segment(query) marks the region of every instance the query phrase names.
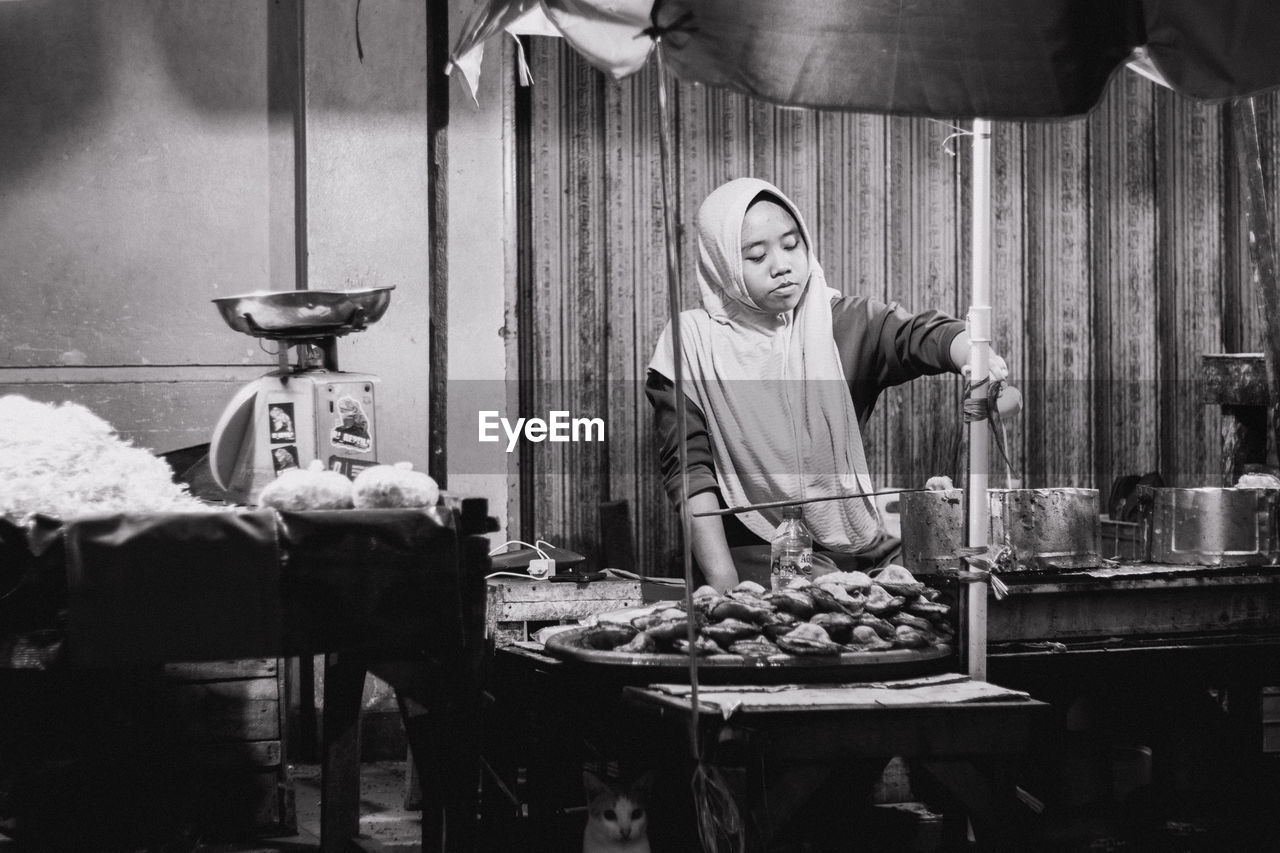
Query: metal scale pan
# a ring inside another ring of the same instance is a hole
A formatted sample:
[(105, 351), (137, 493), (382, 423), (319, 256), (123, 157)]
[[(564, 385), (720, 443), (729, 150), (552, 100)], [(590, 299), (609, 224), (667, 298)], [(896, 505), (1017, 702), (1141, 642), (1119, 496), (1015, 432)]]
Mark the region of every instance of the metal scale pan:
[(255, 337), (288, 341), (341, 336), (362, 330), (382, 317), (390, 304), (390, 295), (394, 285), (346, 291), (320, 290), (264, 291), (212, 299), (226, 324), (234, 330)]

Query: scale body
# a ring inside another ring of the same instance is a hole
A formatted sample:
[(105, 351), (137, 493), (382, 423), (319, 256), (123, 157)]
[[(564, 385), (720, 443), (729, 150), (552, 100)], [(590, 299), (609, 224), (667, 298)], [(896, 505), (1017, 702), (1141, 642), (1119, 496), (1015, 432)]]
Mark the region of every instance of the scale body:
[(313, 460), (320, 460), (327, 467), (351, 478), (377, 461), (377, 436), (376, 395), (379, 378), (371, 374), (319, 371), (281, 373), (277, 370), (244, 386), (226, 407), (215, 428), (210, 449), (210, 465), (220, 485), (227, 489), (229, 501), (254, 506), (263, 487), (286, 469), (309, 467)]
[[(267, 292), (215, 300), (229, 325), (249, 335), (279, 341), (279, 368), (243, 386), (225, 407), (214, 428), (208, 460), (215, 481), (227, 492), (227, 502), (255, 506), (263, 488), (286, 470), (309, 467), (315, 461), (352, 479), (361, 471), (378, 463), (377, 375), (337, 370), (336, 338), (375, 322), (385, 309), (388, 288), (357, 292), (307, 291)], [(297, 347), (297, 366), (288, 364), (289, 349)], [(333, 312), (336, 319), (317, 316), (319, 312)], [(362, 308), (374, 297), (379, 302)]]

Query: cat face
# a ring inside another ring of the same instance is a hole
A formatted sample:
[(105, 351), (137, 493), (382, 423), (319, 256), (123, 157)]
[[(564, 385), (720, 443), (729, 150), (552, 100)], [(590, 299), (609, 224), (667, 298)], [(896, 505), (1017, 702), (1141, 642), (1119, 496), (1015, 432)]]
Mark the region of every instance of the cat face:
[(624, 843), (645, 838), (647, 834), (647, 824), (648, 816), (646, 806), (652, 774), (647, 774), (628, 786), (613, 785), (601, 779), (589, 771), (584, 771), (583, 779), (588, 801), (588, 820), (585, 834), (588, 840), (609, 843)]

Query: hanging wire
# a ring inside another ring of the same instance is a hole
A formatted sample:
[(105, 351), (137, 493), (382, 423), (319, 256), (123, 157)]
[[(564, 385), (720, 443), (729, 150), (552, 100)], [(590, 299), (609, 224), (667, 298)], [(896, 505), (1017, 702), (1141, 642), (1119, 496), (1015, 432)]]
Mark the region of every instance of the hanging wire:
[(654, 35), (657, 63), (660, 124), (659, 138), (665, 233), (670, 322), (672, 333), (676, 406), (679, 466), (681, 474), (683, 553), (683, 568), (685, 579), (685, 600), (688, 628), (691, 720), (690, 741), (694, 756), (700, 760), (699, 733), (697, 717), (698, 699), (697, 659), (695, 650), (696, 628), (695, 611), (692, 600), (693, 580), (691, 545), (692, 521), (688, 507), (689, 484), (686, 433), (687, 410), (683, 388), (683, 357), (680, 319), (681, 302), (678, 236), (673, 214), (674, 198), (670, 163), (672, 155), (670, 147), (671, 124), (665, 64), (661, 48), (662, 35)]
[(357, 0), (354, 13), (355, 35), (355, 39), (357, 50), (358, 61), (363, 64), (364, 54), (360, 30), (360, 15), (362, 0)]
[(959, 156), (953, 144), (954, 140), (965, 137), (987, 138), (991, 135), (989, 131), (976, 132), (972, 130), (952, 123), (930, 118), (929, 122), (940, 125), (952, 132), (944, 138), (941, 145), (944, 151), (953, 158)]
[(954, 124), (936, 119), (926, 119), (930, 122), (941, 126), (952, 131), (942, 142), (942, 147), (945, 152), (952, 157), (957, 157), (958, 153), (953, 145), (953, 141), (959, 138), (975, 135), (973, 131)]
[(682, 501), (680, 516), (683, 536), (683, 572), (685, 581), (684, 602), (687, 615), (688, 668), (690, 681), (689, 738), (691, 752), (696, 764), (692, 785), (699, 821), (699, 833), (702, 849), (708, 853), (742, 853), (745, 849), (745, 831), (730, 789), (717, 769), (703, 759), (700, 731), (698, 660), (695, 648), (697, 629), (693, 602), (692, 521), (689, 505), (686, 398), (683, 392), (683, 358), (680, 322), (681, 304), (679, 245), (675, 217), (677, 198), (673, 191), (671, 125), (666, 69), (662, 49), (663, 29), (655, 22), (660, 3), (655, 3), (653, 15), (655, 20), (650, 34), (654, 41), (657, 67), (660, 128), (659, 137), (670, 322), (672, 335), (679, 463)]
[[(694, 800), (697, 806), (698, 831), (703, 851), (725, 851), (729, 853), (744, 853), (746, 848), (743, 821), (729, 787), (717, 767), (699, 760), (695, 769), (691, 785)], [(728, 846), (722, 847), (722, 842)]]
[(275, 350), (268, 349), (264, 344), (265, 338), (258, 337), (256, 340), (261, 351), (274, 357), (278, 357), (281, 353), (283, 349), (287, 348), (287, 344), (279, 343)]

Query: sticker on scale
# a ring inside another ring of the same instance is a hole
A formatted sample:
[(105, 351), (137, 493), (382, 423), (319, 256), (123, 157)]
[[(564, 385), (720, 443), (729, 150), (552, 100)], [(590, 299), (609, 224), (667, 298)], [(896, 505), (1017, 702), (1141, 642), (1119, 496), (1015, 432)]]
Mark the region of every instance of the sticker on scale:
[(268, 407), (268, 414), (270, 422), (270, 444), (293, 443), (297, 442), (294, 417), (294, 403), (271, 403)]
[(354, 479), (360, 472), (377, 464), (374, 460), (357, 460), (333, 455), (328, 458), (328, 470), (342, 474), (350, 479)]
[(286, 470), (299, 468), (300, 464), (296, 447), (289, 445), (273, 448), (271, 451), (273, 467), (277, 476)]
[(371, 452), (372, 440), (369, 430), (369, 419), (359, 401), (348, 395), (343, 395), (338, 400), (336, 406), (337, 419), (330, 435), (330, 441), (333, 446), (361, 453)]

